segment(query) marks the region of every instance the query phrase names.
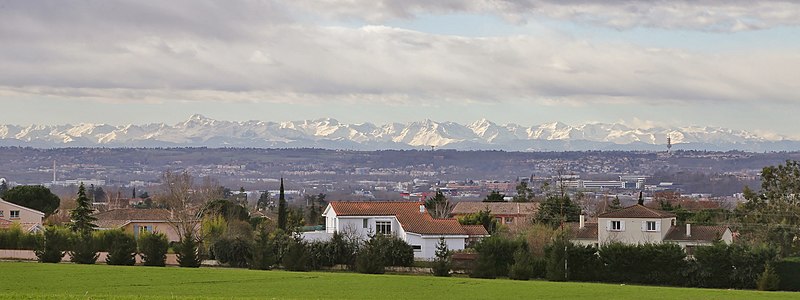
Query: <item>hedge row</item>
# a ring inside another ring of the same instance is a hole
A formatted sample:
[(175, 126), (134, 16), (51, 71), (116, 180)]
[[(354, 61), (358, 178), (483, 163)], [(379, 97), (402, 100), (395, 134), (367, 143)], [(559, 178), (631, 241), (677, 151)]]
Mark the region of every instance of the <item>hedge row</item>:
[(137, 241), (132, 235), (121, 230), (95, 231), (92, 235), (82, 236), (62, 227), (46, 227), (43, 233), (23, 233), (17, 226), (4, 230), (0, 230), (0, 249), (19, 249), (34, 250), (39, 262), (58, 263), (69, 252), (73, 262), (79, 263), (92, 264), (96, 262), (99, 251), (109, 252), (105, 263), (115, 265), (134, 265), (136, 254), (141, 254), (145, 265), (160, 266), (165, 265), (168, 242), (164, 234), (142, 234)]
[[(800, 260), (776, 262), (777, 252), (774, 248), (720, 243), (696, 248), (690, 259), (679, 245), (670, 243), (630, 245), (619, 243), (610, 243), (600, 247), (576, 245), (562, 238), (556, 239), (545, 247), (545, 258), (532, 257), (526, 243), (520, 240), (511, 240), (495, 236), (485, 239), (475, 246), (478, 256), (471, 273), (471, 277), (492, 278), (499, 276), (508, 276), (513, 279), (544, 278), (553, 281), (579, 281), (721, 288), (753, 289), (757, 287), (765, 289), (775, 286), (785, 290), (800, 290)], [(764, 271), (767, 266), (775, 267)], [(773, 281), (780, 280), (780, 286)]]
[[(764, 247), (751, 247), (743, 245), (719, 243), (710, 246), (696, 247), (693, 258), (688, 259), (681, 247), (675, 244), (650, 244), (632, 245), (613, 243), (602, 246), (598, 249), (592, 246), (582, 246), (567, 244), (566, 249), (555, 244), (548, 250), (548, 260), (547, 278), (553, 280), (590, 281), (601, 282), (721, 288), (754, 289), (757, 281), (764, 272), (766, 266), (774, 262), (777, 256), (776, 249)], [(565, 258), (567, 269), (563, 269)]]

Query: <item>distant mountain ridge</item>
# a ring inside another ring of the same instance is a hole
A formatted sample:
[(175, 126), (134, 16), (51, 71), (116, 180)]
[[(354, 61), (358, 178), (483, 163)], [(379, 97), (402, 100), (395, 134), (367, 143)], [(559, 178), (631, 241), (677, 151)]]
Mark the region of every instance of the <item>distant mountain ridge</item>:
[(34, 125), (28, 126), (0, 125), (0, 146), (26, 146), (46, 148), (71, 147), (218, 147), (317, 148), (365, 150), (398, 149), (428, 149), (432, 146), (442, 149), (477, 150), (538, 151), (633, 150), (666, 150), (667, 137), (671, 138), (673, 149), (769, 151), (800, 151), (800, 142), (783, 137), (764, 137), (747, 131), (713, 127), (690, 126), (686, 127), (637, 129), (620, 124), (608, 124), (598, 123), (573, 126), (558, 122), (548, 123), (527, 127), (511, 123), (502, 125), (484, 119), (465, 125), (452, 122), (426, 121), (377, 125), (369, 123), (345, 124), (329, 118), (312, 120), (281, 122), (247, 121), (242, 122), (217, 120), (194, 114), (188, 120), (172, 125), (161, 123), (138, 125), (79, 124), (75, 125)]

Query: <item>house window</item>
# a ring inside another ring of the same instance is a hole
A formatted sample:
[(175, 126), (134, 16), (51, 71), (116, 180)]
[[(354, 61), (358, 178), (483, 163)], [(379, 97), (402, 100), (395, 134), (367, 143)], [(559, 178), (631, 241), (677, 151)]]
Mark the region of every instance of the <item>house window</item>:
[(421, 245), (412, 245), (412, 248), (414, 252), (421, 252)]
[(20, 218), (20, 211), (18, 210), (14, 210), (10, 211), (10, 218), (12, 219), (16, 219)]
[(611, 230), (614, 231), (622, 231), (622, 225), (621, 221), (611, 221)]
[(646, 231), (657, 231), (656, 221), (646, 221)]
[(389, 221), (377, 221), (375, 222), (376, 226), (376, 232), (377, 234), (381, 234), (388, 235), (392, 233), (391, 230), (391, 222)]
[(4, 217), (4, 211), (0, 210), (0, 217)]
[(367, 220), (366, 218), (362, 220), (362, 227), (364, 228), (368, 228), (368, 218)]
[(508, 224), (514, 223), (513, 222), (514, 218), (512, 217), (505, 217), (504, 220), (505, 218), (505, 223)]

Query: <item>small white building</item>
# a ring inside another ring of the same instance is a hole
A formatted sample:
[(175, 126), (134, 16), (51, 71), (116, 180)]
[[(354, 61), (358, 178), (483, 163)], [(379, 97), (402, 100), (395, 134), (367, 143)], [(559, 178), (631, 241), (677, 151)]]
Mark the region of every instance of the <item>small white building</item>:
[(16, 204), (0, 199), (0, 228), (9, 228), (17, 223), (24, 231), (31, 232), (37, 232), (41, 230), (43, 221), (45, 215), (43, 212)]
[(388, 202), (371, 201), (367, 202), (331, 202), (324, 211), (323, 215), (326, 219), (326, 227), (324, 231), (310, 232), (303, 233), (303, 237), (308, 240), (327, 240), (336, 232), (352, 234), (367, 240), (370, 235), (379, 234), (394, 235), (410, 244), (414, 250), (414, 257), (418, 259), (431, 259), (435, 257), (436, 246), (440, 238), (444, 238), (449, 250), (462, 250), (470, 243), (478, 240), (489, 235), (482, 225), (462, 225), (455, 219), (434, 219), (426, 210), (423, 204), (419, 202)]
[(676, 215), (672, 213), (650, 208), (638, 204), (618, 210), (599, 215), (596, 223), (586, 223), (583, 216), (580, 216), (580, 222), (573, 227), (572, 243), (587, 245), (600, 245), (615, 242), (630, 244), (663, 243), (669, 242), (679, 244), (691, 254), (695, 246), (710, 245), (717, 240), (732, 244), (733, 234), (728, 226), (709, 226), (686, 224), (682, 226), (676, 226)]

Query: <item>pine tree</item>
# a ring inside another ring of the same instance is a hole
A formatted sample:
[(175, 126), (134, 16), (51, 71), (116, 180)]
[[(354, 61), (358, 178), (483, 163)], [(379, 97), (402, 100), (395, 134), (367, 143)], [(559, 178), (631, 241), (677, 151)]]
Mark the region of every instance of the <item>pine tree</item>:
[(285, 198), (284, 189), (283, 178), (281, 178), (279, 193), (279, 197), (278, 218), (278, 227), (283, 230), (286, 230), (287, 224), (287, 216), (288, 212), (287, 209), (287, 204)]
[(256, 236), (252, 253), (252, 258), (250, 264), (250, 268), (255, 269), (266, 270), (271, 269), (276, 262), (276, 254), (277, 250), (268, 230), (267, 230), (265, 226), (259, 226), (258, 232)]
[(452, 264), (451, 258), (452, 254), (449, 250), (445, 241), (443, 237), (441, 237), (437, 245), (435, 253), (435, 257), (433, 261), (432, 271), (435, 276), (449, 277)]
[(70, 211), (70, 217), (71, 221), (68, 227), (73, 231), (82, 234), (90, 234), (97, 225), (92, 223), (98, 219), (92, 216), (93, 211), (90, 200), (86, 197), (86, 191), (83, 183), (79, 186), (78, 197), (76, 200), (77, 204), (76, 208)]
[(86, 232), (88, 233), (79, 233), (75, 238), (72, 243), (72, 250), (69, 252), (70, 256), (70, 260), (75, 263), (82, 264), (95, 264), (99, 256), (96, 243), (91, 234), (92, 233)]
[(178, 245), (177, 259), (180, 267), (187, 267), (196, 268), (200, 266), (201, 260), (199, 256), (197, 242), (190, 232)]
[(9, 190), (9, 188), (7, 182), (5, 180), (1, 180), (3, 181), (0, 181), (0, 197), (2, 197), (3, 193), (4, 193)]
[(621, 202), (618, 196), (615, 196), (615, 197), (612, 201), (610, 206), (608, 207), (612, 210), (617, 210), (622, 208)]

